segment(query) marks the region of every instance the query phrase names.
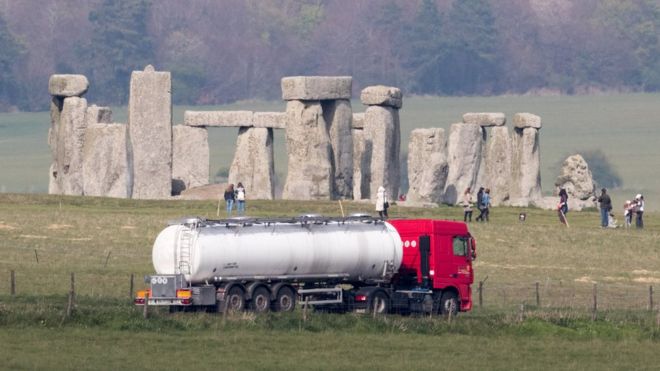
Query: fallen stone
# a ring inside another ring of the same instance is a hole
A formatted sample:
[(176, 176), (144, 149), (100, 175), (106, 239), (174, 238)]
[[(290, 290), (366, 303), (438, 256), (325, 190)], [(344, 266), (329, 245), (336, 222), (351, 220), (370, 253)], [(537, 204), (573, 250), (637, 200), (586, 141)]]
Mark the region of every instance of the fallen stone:
[(228, 182), (237, 185), (240, 181), (244, 186), (247, 199), (261, 199), (270, 200), (274, 198), (274, 167), (273, 144), (273, 129), (267, 128), (253, 128), (241, 127), (239, 129), (235, 154), (229, 171)]
[(498, 126), (491, 129), (489, 138), (486, 143), (485, 152), (482, 166), (485, 170), (483, 178), (477, 185), (489, 188), (493, 206), (497, 206), (503, 203), (509, 199), (509, 193), (511, 178), (511, 171), (512, 151), (511, 138), (507, 127), (503, 126)]
[(353, 113), (352, 122), (352, 128), (355, 129), (363, 129), (364, 127), (364, 113)]
[(539, 133), (537, 129), (529, 127), (522, 129), (514, 129), (512, 140), (512, 171), (509, 205), (525, 207), (541, 198), (540, 154)]
[(132, 160), (133, 185), (132, 192), (132, 197), (138, 199), (159, 199), (171, 197), (172, 181), (172, 123), (171, 76), (169, 72), (154, 71), (153, 66), (147, 66), (144, 71), (133, 71), (130, 83), (130, 93), (128, 109), (128, 127), (130, 139), (129, 156)]
[(258, 128), (267, 128), (282, 129), (286, 129), (286, 113), (282, 112), (254, 112), (253, 117), (253, 127)]
[(542, 127), (541, 123), (541, 119), (539, 116), (529, 113), (516, 113), (513, 117), (513, 122), (514, 128), (518, 128), (522, 129), (527, 128), (532, 128), (539, 129)]
[(446, 152), (446, 145), (444, 129), (440, 128), (430, 128), (428, 129), (416, 129), (411, 132), (408, 148), (408, 176), (409, 188), (406, 199), (412, 203), (437, 203), (442, 201), (445, 184), (448, 173), (448, 166)]
[(332, 151), (329, 137), (320, 102), (316, 101), (306, 101), (292, 100), (287, 102), (287, 127), (286, 134), (288, 162), (288, 172), (282, 195), (283, 199), (308, 200), (330, 199), (333, 194), (333, 182)]
[(173, 138), (172, 159), (172, 194), (177, 195), (187, 189), (203, 186), (209, 183), (209, 162), (210, 156), (209, 152), (208, 133), (207, 129), (182, 125), (175, 125), (172, 129)]
[(583, 200), (587, 200), (595, 195), (596, 187), (592, 174), (587, 163), (581, 155), (575, 154), (567, 158), (563, 163), (560, 173), (555, 182), (556, 189), (555, 194), (557, 196), (559, 188), (565, 188), (569, 196), (569, 201), (573, 199)]
[(478, 172), (481, 164), (483, 139), (482, 128), (476, 124), (455, 123), (451, 125), (449, 134), (447, 147), (448, 165), (449, 168), (444, 191), (444, 198), (443, 202), (449, 204), (456, 204), (461, 201), (461, 196), (469, 186), (473, 191), (476, 187)]
[(499, 112), (495, 113), (465, 113), (463, 116), (463, 122), (466, 123), (475, 124), (479, 125), (483, 127), (502, 126), (506, 124), (506, 118), (504, 113)]
[(223, 199), (224, 191), (227, 187), (228, 183), (219, 183), (217, 184), (211, 184), (198, 187), (195, 187), (182, 191), (180, 195), (175, 197), (176, 199), (193, 200), (212, 200), (217, 201)]
[(341, 100), (321, 101), (324, 118), (328, 128), (333, 157), (334, 181), (333, 198), (353, 199), (353, 146), (351, 129), (353, 116), (351, 104), (349, 100)]
[(282, 99), (287, 101), (294, 100), (321, 100), (344, 99), (350, 99), (352, 90), (352, 77), (348, 76), (295, 76), (291, 77), (285, 77), (281, 79)]
[(399, 88), (379, 85), (377, 86), (370, 86), (363, 89), (360, 96), (362, 104), (367, 105), (379, 105), (393, 107), (398, 109), (402, 107), (402, 94)]
[(109, 123), (91, 123), (85, 130), (84, 156), (83, 163), (84, 195), (121, 198), (130, 198), (131, 189), (128, 156), (127, 124)]
[(364, 131), (365, 149), (370, 151), (362, 156), (368, 156), (370, 165), (370, 186), (369, 197), (374, 201), (377, 194), (378, 187), (383, 186), (386, 190), (387, 194), (390, 199), (395, 200), (398, 196), (400, 181), (400, 166), (399, 162), (400, 144), (400, 122), (398, 109), (386, 106), (369, 106), (365, 112)]
[(83, 149), (85, 139), (86, 117), (87, 103), (86, 99), (78, 97), (68, 97), (63, 100), (62, 108), (56, 130), (56, 156), (54, 161), (55, 169), (52, 173), (57, 186), (52, 189), (58, 189), (64, 195), (83, 195), (83, 175), (82, 171)]
[(55, 74), (50, 76), (49, 83), (49, 94), (53, 96), (64, 97), (73, 97), (75, 96), (80, 97), (87, 92), (89, 85), (88, 79), (84, 75), (72, 74)]
[(184, 111), (184, 125), (191, 126), (214, 127), (249, 127), (253, 126), (253, 111)]

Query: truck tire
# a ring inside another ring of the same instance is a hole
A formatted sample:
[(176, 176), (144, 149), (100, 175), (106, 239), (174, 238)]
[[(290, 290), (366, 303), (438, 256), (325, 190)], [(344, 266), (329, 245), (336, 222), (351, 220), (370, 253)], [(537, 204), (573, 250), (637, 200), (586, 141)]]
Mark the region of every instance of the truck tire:
[(367, 311), (368, 313), (385, 314), (389, 313), (391, 305), (390, 304), (390, 299), (386, 293), (382, 291), (378, 290), (373, 293), (370, 297)]
[(243, 289), (239, 286), (233, 286), (229, 291), (226, 297), (226, 310), (229, 312), (242, 312), (245, 308), (245, 297)]
[(444, 315), (449, 315), (450, 312), (452, 316), (457, 315), (459, 307), (459, 303), (457, 294), (453, 291), (446, 291), (442, 293), (440, 301), (440, 313)]
[(273, 304), (273, 310), (277, 312), (292, 312), (295, 308), (296, 300), (296, 296), (294, 292), (289, 286), (284, 286), (279, 289), (277, 293), (276, 298)]
[(256, 313), (264, 313), (269, 311), (271, 306), (270, 295), (269, 291), (265, 287), (261, 286), (254, 290), (250, 303), (250, 309)]

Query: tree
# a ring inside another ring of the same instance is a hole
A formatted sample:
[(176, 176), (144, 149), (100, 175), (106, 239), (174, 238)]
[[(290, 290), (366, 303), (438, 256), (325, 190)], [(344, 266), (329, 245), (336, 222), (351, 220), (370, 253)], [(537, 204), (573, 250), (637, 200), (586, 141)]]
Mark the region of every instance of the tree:
[(3, 14), (0, 12), (0, 110), (4, 110), (13, 105), (17, 104), (21, 98), (21, 89), (15, 71), (15, 67), (20, 65), (20, 60), (24, 51), (23, 47), (14, 35), (9, 30)]
[(433, 0), (423, 0), (411, 25), (407, 28), (406, 37), (409, 41), (407, 51), (405, 67), (410, 69), (414, 81), (413, 88), (417, 93), (432, 94), (440, 93), (442, 90), (441, 74), (445, 57), (444, 48), (444, 44), (441, 32), (441, 17)]
[(131, 71), (142, 70), (147, 64), (152, 63), (153, 52), (152, 43), (147, 31), (147, 22), (149, 18), (150, 2), (146, 0), (104, 0), (101, 4), (88, 15), (92, 26), (91, 42), (89, 46), (79, 51), (80, 56), (89, 59), (87, 74), (98, 95), (109, 103), (118, 104), (123, 104), (127, 102)]

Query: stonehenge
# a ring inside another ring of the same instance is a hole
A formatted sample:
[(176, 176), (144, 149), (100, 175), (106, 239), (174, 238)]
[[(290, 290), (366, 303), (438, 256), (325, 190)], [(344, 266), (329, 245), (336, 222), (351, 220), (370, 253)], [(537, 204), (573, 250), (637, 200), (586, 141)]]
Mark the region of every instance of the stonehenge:
[[(134, 71), (131, 76), (127, 123), (115, 123), (108, 107), (89, 105), (83, 96), (90, 87), (84, 75), (52, 75), (49, 81), (51, 100), (51, 126), (47, 135), (52, 157), (49, 175), (49, 193), (144, 199), (163, 199), (209, 187), (210, 152), (208, 130), (215, 127), (237, 128), (236, 151), (229, 168), (228, 183), (244, 183), (251, 199), (275, 199), (274, 130), (284, 130), (288, 168), (281, 197), (285, 199), (310, 200), (348, 199), (373, 200), (378, 187), (383, 186), (392, 200), (398, 198), (400, 182), (400, 147), (401, 133), (399, 111), (402, 107), (403, 96), (399, 88), (379, 85), (366, 87), (360, 93), (360, 102), (366, 106), (365, 113), (354, 113), (351, 105), (352, 81), (351, 76), (292, 76), (281, 79), (282, 99), (287, 102), (285, 112), (222, 111), (185, 111), (182, 124), (172, 125), (172, 79), (169, 72), (157, 71), (150, 64), (142, 71)], [(539, 136), (542, 118), (527, 112), (513, 115), (513, 132), (509, 134), (504, 113), (464, 113), (462, 122), (452, 124), (448, 132), (440, 128), (416, 129), (412, 131), (408, 148), (408, 202), (458, 204), (465, 188), (489, 187), (494, 205), (526, 206), (541, 200)], [(573, 174), (584, 167), (576, 159)]]

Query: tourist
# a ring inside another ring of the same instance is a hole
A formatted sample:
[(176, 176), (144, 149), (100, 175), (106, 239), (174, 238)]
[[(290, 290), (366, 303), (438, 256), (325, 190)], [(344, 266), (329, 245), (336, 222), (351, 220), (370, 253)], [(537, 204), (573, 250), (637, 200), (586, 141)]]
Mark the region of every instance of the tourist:
[[(226, 203), (226, 207), (227, 217), (231, 217), (232, 212), (235, 199), (235, 195), (234, 186), (233, 184), (229, 184), (225, 190), (224, 195), (224, 199)], [(219, 205), (218, 207), (218, 214), (219, 212)]]
[(640, 229), (644, 227), (643, 221), (643, 217), (644, 209), (645, 204), (643, 195), (639, 194), (637, 194), (635, 198), (636, 204), (635, 210), (636, 216), (636, 227)]
[(462, 201), (464, 208), (464, 222), (471, 222), (473, 210), (472, 211), (473, 203), (473, 199), (471, 195), (471, 189), (469, 186), (465, 191), (463, 195), (463, 199)]
[(599, 204), (600, 208), (601, 220), (601, 224), (602, 228), (607, 228), (609, 224), (609, 213), (612, 208), (612, 204), (611, 199), (607, 192), (606, 188), (601, 188), (601, 194), (597, 200)]
[(631, 227), (632, 219), (632, 215), (636, 206), (636, 203), (632, 201), (628, 200), (626, 200), (624, 204), (624, 224), (625, 228), (629, 228)]
[(378, 213), (381, 220), (384, 220), (388, 218), (388, 212), (389, 204), (386, 191), (384, 187), (380, 185), (377, 192), (376, 203), (375, 208)]
[(241, 182), (238, 182), (235, 193), (236, 194), (237, 206), (237, 214), (240, 216), (244, 215), (245, 211), (245, 199), (246, 201), (245, 189)]
[(480, 187), (477, 194), (476, 199), (476, 205), (480, 212), (479, 216), (474, 220), (478, 221), (483, 221), (484, 211), (482, 202), (484, 193), (484, 188)]
[(482, 197), (482, 201), (483, 213), (482, 221), (488, 222), (489, 220), (489, 209), (491, 205), (490, 189), (486, 188)]
[(560, 198), (558, 206), (558, 213), (561, 224), (568, 225), (566, 218), (566, 214), (568, 211), (568, 195), (565, 189), (564, 188), (560, 188), (559, 195)]

